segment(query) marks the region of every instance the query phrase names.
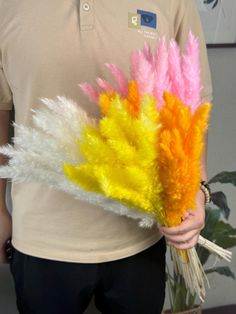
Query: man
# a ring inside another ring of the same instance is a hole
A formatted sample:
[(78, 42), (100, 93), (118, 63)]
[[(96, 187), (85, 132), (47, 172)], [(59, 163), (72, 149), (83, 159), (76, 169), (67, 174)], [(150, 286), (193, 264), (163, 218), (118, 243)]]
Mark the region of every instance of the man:
[[(204, 225), (204, 196), (200, 189), (197, 196), (198, 208), (196, 212), (187, 214), (182, 224), (178, 227), (159, 230), (155, 227), (148, 229), (139, 228), (136, 221), (124, 217), (120, 217), (91, 205), (74, 199), (70, 196), (37, 183), (31, 184), (14, 184), (12, 188), (13, 211), (12, 215), (13, 229), (5, 202), (5, 181), (0, 179), (0, 262), (7, 262), (7, 256), (12, 256), (11, 269), (15, 282), (18, 309), (21, 314), (66, 314), (83, 313), (94, 294), (97, 308), (104, 314), (155, 314), (160, 313), (163, 306), (165, 291), (165, 245), (163, 233), (170, 244), (182, 249), (194, 246)], [(115, 63), (127, 73), (130, 52), (143, 46), (144, 40), (155, 48), (158, 37), (165, 35), (167, 39), (175, 38), (183, 48), (190, 28), (200, 39), (202, 72), (204, 86), (203, 99), (211, 100), (212, 92), (206, 52), (198, 14), (193, 0), (152, 0), (148, 1), (82, 0), (4, 1), (0, 1), (0, 144), (6, 144), (8, 137), (9, 111), (14, 103), (16, 122), (31, 125), (31, 109), (40, 105), (39, 97), (53, 98), (57, 95), (64, 95), (75, 100), (92, 116), (97, 117), (99, 113), (96, 105), (90, 103), (81, 93), (77, 85), (83, 81), (94, 82), (96, 77), (109, 78), (104, 66), (105, 62)], [(201, 178), (206, 181), (206, 151), (202, 158)], [(13, 251), (8, 241), (12, 238)], [(1, 157), (2, 164), (6, 161)]]

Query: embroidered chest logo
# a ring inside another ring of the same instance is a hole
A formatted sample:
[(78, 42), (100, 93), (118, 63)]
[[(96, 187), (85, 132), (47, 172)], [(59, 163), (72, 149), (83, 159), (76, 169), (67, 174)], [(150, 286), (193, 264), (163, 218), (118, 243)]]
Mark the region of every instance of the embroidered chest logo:
[(140, 35), (144, 36), (146, 38), (153, 39), (157, 39), (157, 31), (158, 23), (157, 16), (155, 13), (142, 10), (137, 10), (137, 13), (133, 13), (129, 12), (128, 15), (128, 27), (134, 29), (136, 29)]
[(133, 13), (129, 12), (128, 15), (128, 27), (131, 28), (141, 29), (142, 26), (154, 29), (158, 28), (157, 27), (157, 15), (154, 13), (146, 11), (141, 10), (137, 10), (137, 13)]

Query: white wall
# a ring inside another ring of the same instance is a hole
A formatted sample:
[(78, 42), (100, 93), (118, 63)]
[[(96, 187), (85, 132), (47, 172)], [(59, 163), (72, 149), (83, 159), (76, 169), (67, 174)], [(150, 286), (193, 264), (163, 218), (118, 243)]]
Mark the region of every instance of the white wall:
[[(209, 49), (208, 52), (213, 81), (214, 95), (214, 104), (209, 132), (208, 157), (208, 173), (210, 178), (219, 172), (226, 170), (229, 171), (236, 171), (236, 48), (219, 48), (217, 49)], [(207, 298), (205, 307), (211, 307), (228, 304), (236, 304), (236, 281), (213, 273), (209, 278), (210, 280), (211, 288), (207, 293)], [(215, 191), (222, 190), (227, 194), (229, 205), (231, 209), (231, 214), (230, 223), (236, 227), (236, 188), (231, 185), (225, 186), (218, 184), (213, 186)], [(236, 247), (233, 250), (233, 259), (230, 266), (236, 277)], [(216, 265), (226, 265), (227, 263), (220, 262)]]

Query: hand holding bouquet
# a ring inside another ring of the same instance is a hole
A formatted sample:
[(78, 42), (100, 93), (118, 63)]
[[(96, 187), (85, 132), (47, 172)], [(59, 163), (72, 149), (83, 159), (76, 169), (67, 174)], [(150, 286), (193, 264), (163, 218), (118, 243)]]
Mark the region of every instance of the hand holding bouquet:
[[(42, 181), (52, 187), (61, 189), (80, 199), (100, 206), (107, 210), (139, 220), (140, 227), (149, 227), (154, 224), (170, 227), (178, 226), (182, 221), (189, 210), (197, 210), (196, 197), (200, 184), (200, 160), (204, 145), (204, 136), (207, 126), (211, 104), (201, 102), (201, 89), (198, 42), (190, 32), (185, 54), (181, 55), (178, 45), (174, 40), (167, 44), (164, 38), (160, 40), (156, 51), (153, 54), (147, 44), (143, 50), (134, 52), (131, 57), (131, 80), (128, 80), (121, 70), (113, 64), (106, 65), (115, 78), (116, 87), (101, 78), (97, 79), (98, 88), (86, 83), (81, 85), (82, 90), (95, 102), (100, 106), (102, 117), (98, 120), (91, 119), (74, 103), (60, 96), (56, 100), (42, 99), (46, 107), (35, 111), (33, 117), (34, 129), (16, 125), (15, 147), (1, 147), (0, 152), (10, 157), (9, 165), (0, 168), (0, 176), (11, 178), (16, 181)], [(205, 275), (195, 249), (181, 250), (171, 247), (175, 270), (183, 275), (187, 285), (192, 293), (197, 292), (202, 300), (205, 295), (204, 281)], [(200, 238), (199, 242), (226, 259), (230, 259), (230, 253)]]

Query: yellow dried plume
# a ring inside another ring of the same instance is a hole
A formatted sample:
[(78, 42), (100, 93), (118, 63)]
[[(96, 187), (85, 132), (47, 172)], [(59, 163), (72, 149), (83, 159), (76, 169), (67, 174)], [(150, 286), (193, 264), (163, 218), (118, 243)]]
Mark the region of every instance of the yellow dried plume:
[(86, 163), (76, 166), (64, 163), (64, 169), (66, 174), (71, 181), (88, 191), (100, 193), (111, 198), (117, 199), (130, 206), (147, 213), (154, 215), (157, 220), (164, 223), (162, 204), (160, 194), (162, 187), (159, 178), (157, 140), (160, 127), (159, 118), (159, 114), (156, 109), (156, 104), (154, 98), (150, 96), (145, 96), (134, 105), (135, 97), (123, 100), (117, 94), (104, 96), (104, 93), (101, 99), (105, 115), (98, 123), (97, 127), (87, 127), (84, 131), (84, 135), (83, 140), (79, 143), (80, 151), (86, 160)]
[(64, 170), (68, 178), (73, 182), (86, 190), (103, 194), (107, 197), (119, 200), (127, 205), (154, 216), (160, 224), (168, 226), (175, 226), (181, 223), (181, 219), (186, 211), (190, 209), (195, 209), (196, 205), (195, 197), (199, 189), (200, 177), (200, 163), (204, 142), (204, 135), (207, 125), (211, 105), (207, 103), (201, 105), (193, 115), (190, 109), (172, 94), (164, 93), (165, 102), (160, 111), (157, 110), (156, 101), (151, 95), (140, 98), (135, 81), (131, 81), (129, 87), (129, 96), (122, 100), (118, 94), (101, 94), (99, 101), (100, 107), (104, 116), (98, 122), (97, 127), (89, 126), (85, 128), (83, 140), (78, 143), (81, 154), (85, 159), (85, 163), (77, 165), (64, 164)]

